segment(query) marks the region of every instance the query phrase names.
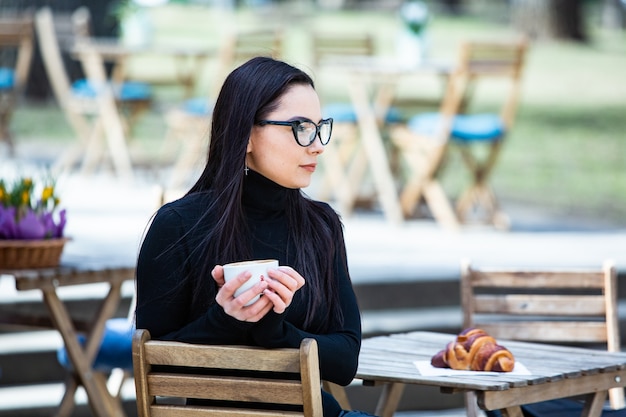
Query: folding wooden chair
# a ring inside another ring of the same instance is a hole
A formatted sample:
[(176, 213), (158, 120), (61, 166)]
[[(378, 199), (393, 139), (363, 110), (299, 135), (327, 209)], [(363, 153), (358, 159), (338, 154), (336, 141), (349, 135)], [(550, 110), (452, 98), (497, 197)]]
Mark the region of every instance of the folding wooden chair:
[[(392, 135), (406, 162), (408, 173), (408, 179), (402, 193), (401, 201), (405, 215), (411, 215), (423, 196), (434, 216), (444, 224), (456, 228), (469, 220), (470, 211), (484, 211), (484, 221), (502, 227), (508, 226), (507, 218), (499, 209), (496, 197), (489, 186), (488, 181), (501, 150), (504, 136), (512, 129), (519, 97), (522, 72), (527, 45), (526, 39), (512, 41), (490, 42), (466, 42), (461, 45), (458, 61), (450, 77), (439, 112), (420, 114), (409, 119), (406, 126), (397, 130)], [(450, 143), (459, 148), (470, 175), (470, 184), (457, 200), (456, 210), (452, 210), (436, 178), (441, 169)], [(468, 109), (477, 103), (476, 94), (478, 90), (491, 92), (489, 99), (484, 103), (501, 103), (496, 112), (469, 113)], [(501, 89), (494, 94), (494, 86)]]
[[(472, 327), (481, 328), (497, 339), (566, 344), (593, 344), (605, 346), (608, 351), (620, 352), (620, 339), (617, 306), (617, 282), (615, 266), (612, 261), (605, 261), (602, 268), (500, 268), (472, 266), (469, 260), (464, 260), (462, 264), (461, 295), (464, 328)], [(611, 409), (624, 409), (624, 389), (617, 388), (609, 391)], [(475, 396), (468, 394), (466, 398), (468, 416), (476, 416)]]
[[(110, 114), (110, 105), (105, 106), (108, 120), (121, 119), (123, 133), (120, 133), (116, 121), (109, 124), (102, 124), (100, 120), (104, 99), (98, 96), (98, 91), (109, 91), (111, 88), (100, 88), (92, 84), (87, 80), (81, 80), (71, 83), (63, 63), (60, 40), (57, 36), (57, 26), (62, 27), (64, 22), (58, 25), (49, 6), (36, 11), (35, 24), (39, 46), (42, 54), (44, 65), (56, 99), (63, 111), (67, 120), (77, 136), (79, 143), (62, 154), (52, 168), (56, 172), (72, 168), (75, 164), (82, 160), (83, 169), (87, 171), (93, 167), (94, 155), (98, 154), (97, 147), (104, 128), (109, 144), (121, 142), (117, 136), (126, 136), (127, 129), (120, 112), (117, 116)], [(142, 109), (150, 99), (149, 86), (141, 84), (120, 84), (113, 91), (114, 106), (137, 106)], [(119, 175), (131, 176), (130, 162), (118, 152), (114, 152), (116, 169)], [(65, 25), (71, 31), (71, 22)], [(59, 33), (71, 39), (72, 35)]]
[(7, 143), (10, 154), (14, 155), (14, 144), (10, 128), (10, 122), (18, 100), (27, 81), (32, 59), (33, 49), (33, 20), (32, 15), (27, 14), (11, 18), (7, 17), (0, 18), (0, 140)]
[(283, 55), (283, 34), (281, 30), (272, 28), (263, 28), (246, 31), (237, 31), (226, 36), (220, 48), (217, 59), (217, 67), (207, 95), (187, 100), (180, 105), (168, 111), (165, 117), (167, 128), (165, 143), (161, 153), (165, 158), (175, 153), (175, 148), (180, 147), (171, 176), (167, 182), (166, 188), (182, 188), (190, 179), (191, 173), (202, 168), (206, 160), (210, 122), (215, 98), (216, 99), (224, 79), (236, 66), (256, 56), (271, 56), (279, 60)]
[(177, 342), (152, 340), (148, 331), (144, 329), (137, 329), (133, 341), (133, 358), (139, 417), (162, 416), (197, 416), (210, 417), (237, 416), (241, 417), (266, 416), (293, 416), (322, 417), (321, 387), (317, 345), (315, 339), (303, 339), (299, 349), (265, 349), (256, 347), (190, 344)]
[[(526, 39), (513, 42), (472, 42), (462, 45), (459, 72), (459, 77), (474, 89), (480, 89), (487, 83), (503, 81), (502, 89), (503, 93), (499, 94), (501, 104), (499, 112), (462, 115), (456, 118), (452, 136), (453, 142), (460, 150), (471, 177), (470, 184), (457, 201), (456, 210), (461, 221), (466, 220), (472, 209), (484, 209), (486, 222), (498, 225), (502, 218), (495, 195), (489, 186), (488, 181), (499, 155), (504, 137), (513, 127), (520, 95), (521, 81), (527, 47)], [(480, 153), (472, 150), (481, 144), (487, 144), (487, 154), (480, 159)], [(473, 106), (475, 100), (473, 92), (468, 106)]]

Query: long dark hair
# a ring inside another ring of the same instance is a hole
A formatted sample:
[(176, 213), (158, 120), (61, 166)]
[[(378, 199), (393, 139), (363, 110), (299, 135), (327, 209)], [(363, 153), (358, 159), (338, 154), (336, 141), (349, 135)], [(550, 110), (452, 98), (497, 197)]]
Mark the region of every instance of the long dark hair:
[[(237, 68), (227, 77), (218, 96), (213, 113), (207, 163), (200, 177), (188, 193), (209, 192), (214, 196), (206, 215), (214, 219), (210, 233), (205, 236), (198, 249), (202, 254), (203, 264), (193, 272), (198, 287), (202, 287), (202, 280), (207, 279), (213, 266), (212, 261), (218, 259), (230, 262), (249, 258), (251, 250), (246, 239), (234, 239), (233, 236), (245, 236), (247, 231), (242, 208), (242, 195), (246, 149), (253, 126), (278, 106), (280, 99), (292, 85), (303, 84), (315, 87), (312, 79), (304, 72), (284, 62), (265, 57), (255, 57)], [(305, 277), (307, 284), (299, 291), (305, 291), (309, 296), (305, 327), (311, 326), (323, 300), (330, 308), (330, 320), (322, 320), (322, 326), (309, 330), (326, 331), (331, 323), (335, 324), (343, 322), (336, 285), (335, 255), (338, 242), (343, 241), (341, 224), (337, 215), (322, 207), (320, 203), (310, 200), (298, 189), (288, 190), (287, 219), (289, 230), (289, 241), (298, 248), (293, 267)], [(347, 269), (345, 253), (341, 252), (340, 259), (342, 266)], [(200, 296), (201, 290), (193, 293)]]

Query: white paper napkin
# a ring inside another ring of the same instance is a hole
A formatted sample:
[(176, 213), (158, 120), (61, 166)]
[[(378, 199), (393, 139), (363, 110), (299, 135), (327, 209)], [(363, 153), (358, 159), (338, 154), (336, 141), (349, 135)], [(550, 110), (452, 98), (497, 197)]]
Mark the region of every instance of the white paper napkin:
[[(501, 372), (473, 371), (460, 370), (456, 370), (448, 368), (438, 368), (431, 365), (429, 361), (415, 361), (414, 363), (421, 375), (426, 376), (448, 376), (471, 375), (493, 375), (495, 376), (504, 374)], [(510, 372), (505, 373), (508, 375), (531, 375), (531, 373), (521, 362), (515, 362), (514, 369)]]

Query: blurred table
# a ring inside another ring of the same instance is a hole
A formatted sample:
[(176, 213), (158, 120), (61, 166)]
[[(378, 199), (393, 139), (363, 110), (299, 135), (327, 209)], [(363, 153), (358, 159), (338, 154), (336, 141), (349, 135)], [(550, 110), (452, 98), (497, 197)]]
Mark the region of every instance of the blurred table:
[[(367, 57), (346, 57), (346, 59), (338, 60), (326, 65), (344, 65), (350, 70), (349, 94), (356, 114), (360, 141), (355, 158), (364, 159), (366, 166), (362, 180), (352, 178), (349, 182), (347, 175), (339, 179), (341, 194), (342, 206), (351, 211), (358, 197), (358, 187), (368, 171), (371, 175), (378, 198), (387, 219), (393, 224), (400, 224), (404, 219), (398, 196), (397, 187), (390, 163), (390, 159), (383, 140), (383, 130), (387, 121), (388, 113), (394, 101), (399, 81), (410, 76), (421, 75), (447, 78), (451, 71), (449, 65), (432, 62), (425, 62), (415, 66), (404, 65), (391, 59), (386, 59)], [(338, 167), (338, 172), (346, 172), (346, 167)]]
[(442, 392), (475, 392), (480, 407), (485, 410), (502, 410), (504, 415), (522, 417), (521, 405), (573, 396), (584, 395), (586, 400), (582, 417), (600, 417), (608, 389), (626, 386), (626, 353), (619, 353), (588, 349), (524, 342), (498, 341), (513, 353), (517, 362), (521, 363), (530, 371), (530, 375), (503, 373), (497, 375), (475, 372), (444, 376), (436, 375), (423, 375), (417, 370), (416, 361), (429, 361), (433, 355), (455, 339), (456, 335), (420, 331), (369, 338), (362, 341), (356, 378), (362, 379), (365, 385), (384, 385), (375, 414), (382, 417), (391, 417), (396, 409), (406, 383), (439, 387)]
[[(74, 395), (78, 386), (83, 386), (86, 392), (91, 410), (94, 416), (102, 417), (125, 416), (119, 397), (109, 394), (106, 383), (106, 375), (91, 368), (97, 354), (104, 332), (106, 321), (115, 314), (121, 299), (121, 288), (124, 281), (133, 280), (135, 273), (134, 266), (111, 264), (107, 266), (86, 260), (83, 261), (64, 263), (57, 267), (47, 268), (11, 270), (0, 270), (0, 275), (10, 275), (14, 277), (17, 291), (37, 290), (41, 291), (50, 316), (52, 326), (61, 334), (68, 356), (74, 370), (73, 374), (66, 381), (66, 390), (56, 416), (70, 416), (74, 407)], [(102, 299), (96, 314), (91, 323), (83, 345), (79, 341), (77, 328), (68, 311), (67, 307), (57, 293), (59, 287), (100, 283), (108, 284), (109, 288), (108, 294)], [(33, 318), (26, 316), (16, 316), (11, 318), (14, 324), (33, 324)]]

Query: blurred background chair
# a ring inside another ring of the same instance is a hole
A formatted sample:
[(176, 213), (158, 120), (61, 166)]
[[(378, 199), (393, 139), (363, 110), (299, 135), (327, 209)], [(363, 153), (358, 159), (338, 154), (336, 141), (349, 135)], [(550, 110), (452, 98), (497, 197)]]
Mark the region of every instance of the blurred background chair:
[[(462, 260), (461, 299), (463, 315), (463, 328), (473, 327), (482, 329), (497, 339), (594, 346), (613, 352), (620, 352), (620, 338), (617, 305), (617, 277), (614, 262), (607, 260), (600, 268), (501, 268), (472, 266), (470, 260)], [(616, 388), (609, 391), (611, 409), (621, 409), (625, 406), (623, 389)], [(476, 397), (469, 394), (465, 397), (469, 416), (476, 416)], [(542, 402), (523, 407), (541, 416)], [(572, 414), (563, 413), (558, 415), (580, 415), (581, 407), (579, 403), (577, 411)]]
[[(406, 125), (393, 131), (392, 137), (406, 164), (407, 178), (402, 191), (401, 201), (404, 213), (408, 216), (413, 213), (423, 197), (435, 218), (443, 224), (456, 228), (459, 224), (468, 222), (472, 211), (479, 220), (502, 227), (508, 227), (508, 218), (500, 211), (495, 195), (488, 182), (502, 147), (504, 137), (513, 127), (520, 94), (521, 78), (527, 44), (525, 39), (512, 41), (490, 42), (465, 42), (461, 45), (457, 63), (449, 79), (441, 105), (437, 113), (421, 113), (409, 118)], [(459, 149), (463, 160), (469, 172), (469, 184), (459, 197), (454, 212), (437, 179), (450, 145)], [(477, 95), (479, 89), (486, 92), (487, 99), (479, 102)]]
[(367, 163), (363, 154), (357, 151), (359, 147), (357, 118), (355, 110), (349, 101), (336, 101), (331, 92), (340, 85), (349, 82), (349, 70), (364, 58), (375, 57), (376, 49), (373, 35), (368, 32), (337, 32), (317, 30), (311, 32), (312, 69), (317, 88), (322, 94), (322, 113), (324, 118), (333, 118), (333, 128), (332, 139), (327, 146), (323, 160), (324, 176), (316, 194), (318, 198), (325, 200), (333, 197), (338, 202), (340, 211), (348, 215), (352, 210), (351, 184), (359, 183), (366, 170)]
[[(461, 155), (470, 175), (470, 183), (457, 200), (456, 211), (461, 221), (466, 221), (473, 210), (480, 209), (484, 210), (484, 221), (493, 224), (507, 226), (508, 220), (499, 210), (498, 203), (494, 193), (488, 182), (502, 147), (504, 137), (513, 128), (520, 96), (522, 74), (527, 47), (525, 38), (515, 42), (469, 42), (462, 45), (459, 73), (465, 83), (469, 84), (471, 91), (465, 102), (465, 112), (469, 112), (477, 102), (474, 91), (486, 87), (486, 83), (495, 84), (500, 91), (496, 100), (500, 105), (490, 112), (481, 109), (479, 114), (464, 114), (456, 117), (452, 133), (452, 142), (460, 149)], [(488, 148), (482, 159), (480, 151), (474, 149), (483, 144)]]
[[(79, 162), (94, 161), (90, 155), (84, 158), (87, 151), (92, 144), (98, 141), (98, 137), (105, 126), (100, 126), (93, 121), (98, 119), (101, 109), (98, 102), (98, 87), (85, 79), (76, 80), (72, 83), (66, 71), (61, 54), (61, 43), (57, 34), (55, 19), (50, 7), (44, 7), (37, 11), (35, 18), (37, 37), (47, 75), (52, 87), (56, 99), (64, 113), (67, 120), (77, 136), (79, 143), (62, 154), (55, 163), (54, 170), (59, 171), (70, 169)], [(114, 86), (113, 91), (115, 103), (122, 108), (129, 108), (131, 113), (138, 111), (133, 108), (143, 109), (150, 100), (151, 92), (149, 86), (141, 83), (125, 83)], [(124, 175), (129, 175), (128, 164), (121, 161), (117, 168)], [(128, 130), (128, 126), (122, 117), (121, 121), (125, 136)], [(59, 26), (71, 27), (71, 22), (59, 22)], [(76, 45), (71, 41), (65, 47), (72, 48)], [(89, 163), (82, 165), (85, 169), (89, 168)]]
[(0, 18), (0, 140), (8, 145), (10, 155), (14, 154), (15, 150), (10, 125), (13, 114), (19, 98), (23, 91), (29, 72), (33, 55), (33, 18), (31, 13), (26, 13), (18, 16)]
[[(138, 417), (163, 416), (225, 416), (229, 415), (248, 416), (289, 416), (322, 417), (321, 386), (317, 342), (313, 339), (303, 339), (299, 349), (265, 349), (256, 347), (192, 344), (167, 341), (151, 340), (150, 333), (144, 329), (137, 329), (133, 339), (133, 361), (135, 374), (138, 412)], [(295, 411), (285, 411), (284, 406), (292, 407)], [(196, 399), (186, 404), (186, 398)], [(170, 403), (164, 404), (164, 399)]]
[(205, 96), (196, 97), (185, 101), (180, 105), (167, 111), (165, 117), (167, 129), (164, 145), (161, 154), (164, 158), (168, 158), (172, 155), (177, 155), (172, 172), (163, 185), (165, 189), (173, 190), (184, 188), (188, 182), (194, 180), (193, 176), (196, 171), (202, 169), (206, 160), (211, 117), (214, 103), (225, 78), (235, 67), (256, 56), (270, 56), (280, 60), (283, 56), (283, 34), (281, 30), (276, 28), (261, 28), (245, 31), (236, 31), (225, 37), (217, 56), (212, 81)]

